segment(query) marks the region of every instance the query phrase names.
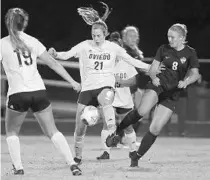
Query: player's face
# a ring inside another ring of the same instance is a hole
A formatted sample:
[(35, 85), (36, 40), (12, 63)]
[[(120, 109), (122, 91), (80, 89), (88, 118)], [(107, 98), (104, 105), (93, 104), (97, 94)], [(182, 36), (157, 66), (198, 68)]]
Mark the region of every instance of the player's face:
[(92, 38), (96, 45), (99, 46), (102, 44), (103, 44), (103, 43), (105, 40), (105, 36), (101, 28), (92, 28)]
[(135, 47), (137, 45), (138, 39), (138, 34), (133, 30), (129, 30), (126, 34), (124, 38), (124, 41), (127, 46), (131, 47)]
[(183, 46), (183, 37), (179, 32), (175, 31), (169, 29), (168, 33), (168, 37), (169, 45), (173, 48), (178, 49), (182, 44)]

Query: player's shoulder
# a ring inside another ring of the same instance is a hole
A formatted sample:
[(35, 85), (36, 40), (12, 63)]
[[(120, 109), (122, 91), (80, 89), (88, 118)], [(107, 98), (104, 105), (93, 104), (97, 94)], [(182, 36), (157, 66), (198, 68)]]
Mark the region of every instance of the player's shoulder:
[(192, 52), (193, 53), (197, 51), (192, 47), (188, 45), (186, 45), (185, 48), (186, 50)]
[(1, 44), (2, 43), (8, 42), (9, 40), (9, 36), (6, 36), (0, 39)]
[(159, 49), (167, 51), (171, 49), (170, 45), (168, 44), (163, 44), (161, 45), (160, 45)]

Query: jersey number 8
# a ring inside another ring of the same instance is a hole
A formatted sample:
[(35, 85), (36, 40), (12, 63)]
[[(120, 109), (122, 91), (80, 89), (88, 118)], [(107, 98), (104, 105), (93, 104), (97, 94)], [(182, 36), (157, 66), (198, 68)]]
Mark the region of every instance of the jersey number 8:
[(24, 61), (25, 65), (29, 66), (30, 65), (34, 62), (33, 61), (30, 53), (27, 53), (27, 54), (24, 52), (20, 54), (20, 52), (16, 50), (13, 51), (16, 53), (18, 59), (19, 65), (21, 68), (23, 64), (22, 63), (21, 54), (23, 56), (25, 60)]
[(173, 62), (172, 65), (172, 70), (177, 70), (178, 64), (178, 62)]

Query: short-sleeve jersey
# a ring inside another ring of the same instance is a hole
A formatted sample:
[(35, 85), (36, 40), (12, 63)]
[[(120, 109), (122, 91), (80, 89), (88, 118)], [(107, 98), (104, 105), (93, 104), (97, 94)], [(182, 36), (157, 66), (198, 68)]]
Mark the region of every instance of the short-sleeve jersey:
[(156, 76), (159, 77), (161, 85), (162, 85), (163, 89), (167, 91), (173, 89), (177, 87), (180, 80), (183, 80), (186, 75), (187, 71), (191, 68), (199, 68), (199, 64), (196, 52), (194, 49), (187, 45), (182, 49), (183, 50), (178, 51), (168, 45), (162, 45), (158, 50), (154, 59), (162, 63), (166, 66), (166, 70), (162, 71), (161, 73)]
[(96, 89), (103, 87), (109, 86), (114, 88), (115, 84), (114, 69), (115, 65), (115, 61), (118, 54), (122, 54), (126, 51), (118, 45), (112, 42), (106, 41), (103, 44), (100, 48), (94, 45), (93, 41), (91, 40), (87, 40), (78, 44), (71, 49), (69, 53), (73, 56), (75, 56), (79, 58), (80, 73), (82, 86), (82, 90), (80, 91), (84, 91)]
[[(129, 87), (120, 87), (115, 89), (115, 96), (113, 104), (114, 107), (129, 108), (133, 108), (134, 105), (131, 93)], [(121, 60), (116, 64), (114, 71), (116, 76), (120, 77), (120, 79), (125, 80), (126, 80), (135, 76), (136, 74), (137, 76), (137, 72), (135, 68), (136, 67), (134, 67), (127, 63)]]
[(9, 96), (10, 95), (15, 93), (24, 92), (28, 92), (45, 89), (45, 86), (41, 77), (37, 69), (37, 57), (39, 57), (46, 49), (37, 39), (23, 32), (20, 32), (20, 37), (30, 49), (32, 53), (22, 52), (21, 52), (15, 49), (14, 48), (11, 42), (10, 37), (9, 35), (5, 37), (0, 40), (1, 52), (0, 54), (2, 63), (8, 80), (9, 87), (7, 95)]

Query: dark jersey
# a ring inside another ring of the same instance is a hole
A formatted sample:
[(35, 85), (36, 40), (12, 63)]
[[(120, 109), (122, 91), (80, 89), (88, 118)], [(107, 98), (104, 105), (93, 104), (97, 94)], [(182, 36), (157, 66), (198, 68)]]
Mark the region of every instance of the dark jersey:
[[(136, 83), (137, 81), (136, 85), (135, 85), (130, 88), (132, 94), (133, 93), (138, 89), (136, 88), (144, 89), (146, 85), (148, 82), (149, 81), (151, 80), (149, 76), (145, 75), (145, 73), (141, 71), (137, 68), (136, 69), (138, 73), (138, 75), (136, 77)], [(129, 55), (134, 58), (137, 59), (141, 60), (141, 57), (140, 57), (138, 52), (137, 51), (133, 49), (128, 46), (124, 45), (124, 48)]]
[(186, 75), (188, 70), (191, 68), (199, 68), (199, 63), (197, 58), (196, 51), (192, 48), (190, 46), (186, 45), (182, 50), (178, 51), (168, 45), (162, 45), (158, 50), (154, 59), (164, 64), (166, 68), (167, 69), (163, 71), (159, 74), (156, 76), (160, 79), (160, 83), (164, 90), (165, 91), (171, 90), (177, 88), (179, 80), (183, 80)]

